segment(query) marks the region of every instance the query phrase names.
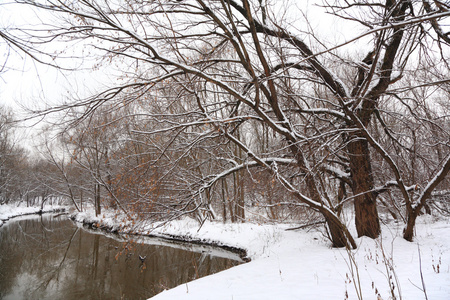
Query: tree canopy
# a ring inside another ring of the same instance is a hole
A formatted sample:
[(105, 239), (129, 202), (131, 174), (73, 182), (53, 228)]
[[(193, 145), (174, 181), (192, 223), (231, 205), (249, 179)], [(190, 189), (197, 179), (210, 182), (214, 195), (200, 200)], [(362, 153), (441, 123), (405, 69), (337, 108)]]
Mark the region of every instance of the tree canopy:
[[(174, 218), (187, 214), (195, 216), (201, 224), (207, 217), (243, 221), (250, 218), (249, 213), (272, 219), (286, 218), (325, 223), (330, 239), (335, 246), (357, 247), (347, 227), (348, 210), (353, 213), (358, 236), (377, 237), (380, 233), (380, 209), (405, 222), (405, 239), (412, 240), (415, 220), (422, 209), (429, 208), (433, 192), (445, 193), (448, 183), (446, 176), (450, 169), (448, 99), (450, 94), (449, 65), (449, 32), (444, 32), (450, 16), (450, 6), (444, 1), (323, 1), (315, 3), (314, 11), (321, 12), (309, 14), (310, 5), (287, 1), (241, 0), (184, 0), (180, 1), (94, 0), (73, 1), (15, 0), (22, 5), (28, 5), (57, 19), (45, 20), (36, 28), (2, 28), (2, 38), (16, 48), (41, 61), (65, 69), (66, 56), (79, 61), (81, 67), (105, 70), (120, 69), (118, 78), (101, 92), (37, 112), (38, 116), (55, 111), (65, 111), (69, 121), (60, 133), (71, 162), (92, 176), (97, 211), (102, 203), (128, 211), (135, 210), (148, 217)], [(346, 25), (347, 33), (331, 27), (324, 33), (315, 31), (313, 18), (329, 18)], [(43, 45), (67, 46), (67, 50), (60, 53), (49, 52)], [(445, 210), (449, 203), (434, 202), (437, 210)], [(71, 62), (66, 69), (76, 69)]]

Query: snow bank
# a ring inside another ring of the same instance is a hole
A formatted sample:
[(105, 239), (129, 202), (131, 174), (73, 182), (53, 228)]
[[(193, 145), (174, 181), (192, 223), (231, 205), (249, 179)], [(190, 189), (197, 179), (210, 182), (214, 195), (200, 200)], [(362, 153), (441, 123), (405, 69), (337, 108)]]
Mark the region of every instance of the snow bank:
[[(154, 296), (154, 300), (175, 299), (292, 299), (358, 299), (358, 292), (362, 299), (393, 299), (392, 290), (396, 299), (425, 299), (424, 286), (428, 299), (450, 300), (450, 249), (449, 222), (423, 220), (417, 224), (416, 242), (410, 243), (401, 238), (402, 226), (384, 226), (382, 237), (376, 240), (365, 238), (358, 239), (358, 249), (351, 251), (330, 248), (329, 244), (319, 232), (294, 231), (285, 231), (277, 226), (257, 226), (246, 224), (238, 225), (239, 229), (234, 228), (233, 245), (246, 247), (253, 258), (252, 262), (206, 277), (179, 286)], [(232, 236), (227, 225), (222, 227), (223, 233), (217, 228), (210, 232), (218, 232), (217, 238), (227, 240)], [(207, 226), (199, 231), (199, 235), (206, 235), (210, 230)]]
[(70, 217), (78, 222), (90, 225), (95, 228), (95, 227), (108, 230), (108, 231), (151, 236), (164, 238), (219, 246), (238, 251), (241, 250), (246, 250), (244, 259), (259, 257), (265, 254), (265, 250), (270, 245), (253, 247), (254, 243), (264, 241), (268, 244), (276, 241), (284, 230), (280, 226), (262, 225), (248, 223), (240, 224), (227, 224), (212, 222), (206, 222), (200, 229), (197, 221), (187, 217), (181, 220), (176, 220), (166, 223), (153, 223), (149, 224), (132, 220), (123, 215), (123, 213), (107, 210), (105, 210), (101, 215), (97, 216), (91, 211), (79, 213), (75, 213)]
[(245, 249), (251, 262), (187, 283), (161, 293), (151, 298), (156, 300), (175, 299), (205, 299), (224, 300), (235, 299), (359, 299), (358, 294), (364, 299), (394, 299), (393, 295), (398, 299), (425, 299), (426, 292), (428, 299), (450, 300), (450, 222), (423, 217), (417, 221), (417, 235), (414, 243), (407, 242), (401, 236), (403, 226), (393, 224), (383, 227), (383, 235), (376, 240), (365, 238), (357, 239), (358, 249), (350, 251), (331, 248), (329, 242), (321, 232), (304, 230), (286, 231), (287, 225), (229, 224), (206, 222), (200, 229), (197, 222), (188, 218), (174, 221), (164, 225), (160, 223), (154, 224), (137, 223), (124, 218), (120, 213), (106, 212), (97, 218), (91, 213), (81, 213), (74, 216), (78, 222), (96, 223), (98, 227), (102, 227), (117, 231), (193, 241)]
[(18, 206), (15, 204), (5, 204), (0, 206), (0, 226), (2, 226), (4, 222), (11, 218), (26, 215), (43, 213), (64, 211), (68, 208), (64, 206), (52, 205), (44, 205), (43, 210), (39, 207), (34, 207)]

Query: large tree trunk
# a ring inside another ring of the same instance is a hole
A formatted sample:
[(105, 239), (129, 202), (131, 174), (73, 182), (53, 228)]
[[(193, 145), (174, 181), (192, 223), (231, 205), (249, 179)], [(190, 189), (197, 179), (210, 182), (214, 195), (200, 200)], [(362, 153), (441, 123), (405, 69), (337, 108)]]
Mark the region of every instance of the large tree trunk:
[(374, 178), (372, 172), (369, 150), (367, 141), (361, 137), (355, 136), (353, 141), (349, 143), (347, 148), (350, 156), (350, 167), (352, 182), (352, 189), (355, 196), (354, 200), (355, 216), (355, 223), (358, 235), (358, 237), (365, 236), (373, 238), (377, 238), (381, 231), (376, 202), (376, 195), (370, 191), (374, 188)]

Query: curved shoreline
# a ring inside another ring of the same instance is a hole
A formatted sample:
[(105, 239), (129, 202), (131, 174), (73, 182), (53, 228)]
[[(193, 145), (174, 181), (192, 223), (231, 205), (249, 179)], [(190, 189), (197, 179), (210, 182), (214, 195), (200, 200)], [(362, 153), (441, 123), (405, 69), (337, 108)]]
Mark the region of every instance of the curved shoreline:
[(40, 215), (48, 213), (55, 213), (68, 214), (67, 209), (63, 207), (58, 207), (60, 208), (53, 208), (48, 210), (44, 209), (40, 209), (36, 210), (37, 211), (23, 213), (15, 215), (7, 216), (9, 217), (0, 219), (0, 227), (2, 227), (8, 221), (15, 218), (26, 216), (36, 215)]
[(134, 232), (130, 230), (121, 230), (118, 227), (105, 225), (95, 221), (89, 221), (85, 219), (81, 221), (76, 219), (76, 214), (70, 214), (65, 207), (59, 207), (55, 208), (42, 209), (38, 208), (34, 211), (15, 214), (0, 219), (0, 228), (8, 221), (15, 218), (36, 215), (40, 215), (48, 213), (59, 213), (58, 216), (62, 214), (69, 214), (68, 218), (75, 222), (82, 224), (90, 229), (97, 230), (101, 230), (107, 233), (123, 234), (127, 234), (129, 235), (153, 238), (160, 238), (169, 241), (198, 245), (211, 246), (219, 248), (223, 250), (231, 252), (238, 255), (242, 262), (251, 262), (246, 249), (228, 245), (220, 242), (206, 239), (196, 238), (187, 235), (165, 234), (162, 233), (154, 234)]
[[(188, 218), (174, 221), (164, 225), (159, 223), (137, 224), (117, 214), (106, 214), (96, 217), (92, 213), (70, 213), (68, 217), (75, 220), (78, 227), (89, 227), (99, 235), (118, 234), (127, 238), (139, 237), (151, 239), (155, 238), (175, 243), (182, 242), (187, 246), (192, 245), (196, 252), (210, 253), (193, 245), (217, 246), (218, 250), (227, 248), (227, 245), (235, 245), (227, 249), (247, 249), (247, 255), (252, 258), (252, 263), (240, 265), (204, 278), (188, 282), (155, 295), (151, 299), (166, 300), (178, 299), (189, 300), (204, 300), (213, 298), (218, 300), (243, 299), (259, 300), (264, 299), (334, 299), (338, 295), (348, 295), (349, 299), (357, 298), (357, 292), (343, 274), (351, 277), (348, 259), (352, 259), (354, 266), (360, 266), (358, 273), (362, 295), (373, 295), (375, 286), (383, 299), (392, 294), (391, 283), (386, 283), (386, 279), (389, 274), (400, 274), (396, 280), (395, 287), (401, 287), (402, 299), (423, 299), (423, 291), (416, 288), (423, 282), (421, 276), (426, 279), (428, 298), (433, 299), (447, 299), (450, 292), (447, 284), (450, 274), (441, 270), (449, 269), (450, 237), (447, 233), (450, 227), (448, 218), (438, 220), (431, 216), (422, 216), (416, 234), (417, 243), (409, 243), (400, 238), (402, 227), (395, 224), (384, 224), (383, 236), (376, 240), (364, 237), (358, 239), (359, 250), (348, 252), (344, 249), (331, 248), (320, 231), (285, 230), (293, 224), (284, 226), (278, 225), (274, 226), (246, 223), (236, 225), (221, 222), (207, 223), (199, 230), (198, 223)], [(386, 269), (386, 265), (381, 260), (381, 255), (391, 263), (395, 265), (395, 269)], [(441, 272), (437, 272), (438, 262)]]
[(115, 227), (99, 223), (95, 221), (88, 221), (84, 219), (82, 222), (76, 219), (75, 215), (70, 215), (69, 217), (72, 221), (80, 223), (86, 226), (90, 229), (96, 230), (100, 230), (104, 231), (108, 233), (125, 234), (152, 238), (159, 238), (171, 241), (191, 244), (217, 247), (230, 252), (237, 254), (243, 262), (250, 262), (251, 260), (247, 254), (247, 250), (245, 249), (228, 245), (219, 242), (203, 239), (198, 239), (185, 235), (163, 234), (144, 234), (135, 232), (127, 231), (122, 231)]

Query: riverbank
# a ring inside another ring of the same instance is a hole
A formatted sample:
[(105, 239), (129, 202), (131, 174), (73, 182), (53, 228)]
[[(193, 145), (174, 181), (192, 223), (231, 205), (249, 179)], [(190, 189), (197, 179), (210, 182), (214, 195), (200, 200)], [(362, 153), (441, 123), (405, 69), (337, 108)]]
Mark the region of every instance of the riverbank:
[[(295, 226), (294, 224), (274, 225), (264, 225), (251, 223), (237, 224), (225, 224), (218, 222), (206, 222), (200, 229), (196, 222), (190, 219), (176, 220), (164, 225), (158, 224), (148, 224), (127, 219), (119, 213), (106, 211), (99, 218), (90, 212), (77, 213), (71, 215), (77, 222), (88, 224), (94, 227), (109, 231), (160, 237), (245, 250), (244, 258), (252, 261), (212, 275), (189, 282), (154, 296), (153, 300), (184, 299), (247, 299), (425, 299), (450, 300), (450, 220), (437, 219), (429, 216), (419, 217), (416, 229), (415, 242), (411, 243), (405, 241), (401, 236), (403, 225), (392, 223), (383, 226), (383, 235), (375, 240), (363, 237), (357, 239), (358, 249), (350, 251), (332, 248), (320, 230), (285, 230)], [(9, 217), (32, 213), (28, 211), (10, 209)], [(0, 219), (7, 214), (5, 208), (0, 206)]]
[(286, 229), (295, 225), (262, 225), (250, 223), (238, 224), (225, 224), (218, 222), (206, 222), (200, 229), (197, 222), (189, 219), (177, 220), (161, 226), (157, 224), (146, 224), (128, 220), (111, 212), (105, 212), (99, 219), (90, 213), (79, 213), (73, 216), (77, 222), (91, 223), (96, 227), (113, 231), (154, 236), (236, 248), (245, 250), (246, 256), (251, 262), (237, 266), (222, 272), (193, 281), (163, 292), (152, 298), (156, 300), (181, 299), (313, 299), (450, 299), (450, 220), (439, 220), (429, 216), (420, 217), (417, 224), (415, 242), (409, 243), (400, 236), (404, 226), (393, 223), (383, 226), (383, 235), (375, 241), (365, 237), (357, 239), (358, 249), (350, 251), (331, 248), (329, 242), (319, 230), (305, 230), (287, 231)]
[(7, 204), (9, 205), (3, 204), (5, 205), (0, 205), (0, 227), (7, 221), (12, 218), (21, 216), (46, 213), (52, 213), (65, 212), (68, 207), (56, 205), (45, 205), (41, 210), (41, 207), (34, 207), (18, 206), (14, 204)]

